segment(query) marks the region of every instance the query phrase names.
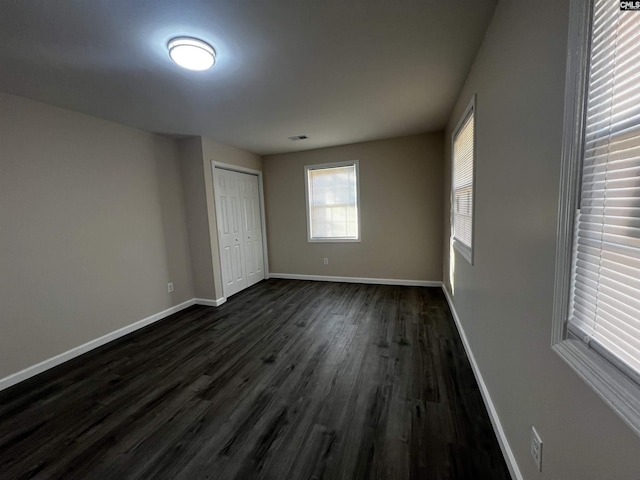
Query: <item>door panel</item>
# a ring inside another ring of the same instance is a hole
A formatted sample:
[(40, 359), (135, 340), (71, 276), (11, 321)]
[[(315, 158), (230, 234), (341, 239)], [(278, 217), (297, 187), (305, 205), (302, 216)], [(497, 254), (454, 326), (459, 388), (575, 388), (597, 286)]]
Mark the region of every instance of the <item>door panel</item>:
[(264, 279), (264, 270), (263, 266), (261, 216), (259, 196), (258, 176), (246, 174), (239, 174), (240, 188), (243, 208), (242, 211), (245, 242), (247, 282), (248, 287)]
[(221, 264), (221, 268), (223, 275), (223, 289), (225, 297), (230, 296), (247, 287), (244, 252), (244, 237), (242, 233), (242, 226), (240, 204), (241, 204), (238, 178), (236, 173), (216, 168), (216, 211)]
[(223, 277), (225, 289), (227, 285), (232, 285), (234, 277), (232, 270), (231, 270), (233, 261), (232, 263), (231, 247), (227, 246), (223, 247), (222, 264)]

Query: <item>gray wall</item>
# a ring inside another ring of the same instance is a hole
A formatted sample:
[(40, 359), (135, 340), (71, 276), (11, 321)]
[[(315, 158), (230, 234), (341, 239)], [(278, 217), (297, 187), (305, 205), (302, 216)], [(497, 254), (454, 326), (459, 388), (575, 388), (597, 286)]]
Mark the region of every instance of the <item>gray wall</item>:
[(181, 171), (184, 194), (189, 243), (191, 258), (191, 267), (193, 274), (194, 293), (196, 298), (212, 300), (217, 299), (215, 286), (211, 242), (208, 221), (207, 194), (205, 180), (202, 143), (201, 137), (191, 137), (178, 141), (181, 160)]
[[(276, 273), (437, 281), (441, 281), (442, 245), (442, 172), (443, 138), (441, 133), (433, 133), (264, 157), (265, 197), (270, 271)], [(307, 238), (304, 165), (359, 159), (361, 224), (362, 241), (358, 243), (308, 243)], [(329, 265), (323, 265), (323, 257), (329, 258)]]
[[(451, 132), (473, 94), (477, 93), (476, 129), (477, 141), (476, 171), (475, 266), (470, 266), (459, 254), (455, 255), (455, 306), (510, 443), (525, 479), (584, 480), (637, 480), (640, 476), (640, 440), (613, 412), (551, 349), (551, 323), (564, 94), (568, 16), (568, 0), (535, 2), (500, 1), (473, 67), (450, 120), (446, 135), (445, 239), (448, 243)], [(542, 474), (537, 472), (529, 453), (529, 434), (534, 424), (544, 442)], [(444, 278), (448, 280), (449, 256), (446, 248), (444, 263)]]
[[(13, 373), (194, 297), (192, 282), (178, 154), (174, 141), (154, 135), (0, 92), (0, 378)], [(175, 292), (167, 293), (168, 281), (174, 281)]]

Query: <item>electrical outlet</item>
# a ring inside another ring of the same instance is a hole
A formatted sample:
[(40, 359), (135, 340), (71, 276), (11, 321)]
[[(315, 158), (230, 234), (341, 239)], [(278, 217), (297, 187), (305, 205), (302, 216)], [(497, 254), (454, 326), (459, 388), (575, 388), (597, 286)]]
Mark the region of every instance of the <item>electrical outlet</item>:
[(531, 434), (531, 454), (537, 467), (538, 467), (538, 471), (542, 471), (542, 451), (543, 445), (539, 435), (532, 425)]
[(330, 260), (326, 257), (324, 258), (323, 259), (323, 263), (324, 265), (328, 265), (329, 261)]
[(170, 293), (174, 292), (174, 286), (173, 282), (169, 282), (168, 285), (168, 292)]

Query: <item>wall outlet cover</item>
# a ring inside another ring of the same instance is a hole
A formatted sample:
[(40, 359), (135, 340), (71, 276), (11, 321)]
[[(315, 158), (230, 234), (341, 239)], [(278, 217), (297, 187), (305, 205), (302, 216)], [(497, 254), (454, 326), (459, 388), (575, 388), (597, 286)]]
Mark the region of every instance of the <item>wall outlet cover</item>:
[(542, 471), (542, 448), (543, 446), (542, 441), (538, 433), (532, 425), (531, 434), (531, 454), (533, 459), (535, 463), (538, 468), (538, 471)]

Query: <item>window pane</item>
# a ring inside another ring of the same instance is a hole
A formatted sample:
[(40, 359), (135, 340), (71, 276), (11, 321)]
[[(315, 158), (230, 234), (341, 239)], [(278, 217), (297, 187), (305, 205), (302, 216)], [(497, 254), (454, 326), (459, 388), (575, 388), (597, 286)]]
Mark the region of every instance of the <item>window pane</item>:
[(356, 164), (343, 166), (322, 168), (323, 167), (308, 167), (308, 175), (310, 235), (314, 239), (359, 239), (358, 225)]
[(452, 206), (452, 230), (453, 238), (470, 248), (472, 247), (473, 195), (474, 145), (474, 112), (472, 108), (454, 137), (453, 142), (453, 164), (452, 187), (453, 191)]
[(573, 282), (569, 328), (589, 345), (604, 350), (613, 362), (640, 375), (640, 106), (640, 55), (635, 47), (640, 40), (640, 17), (632, 12), (619, 11), (619, 2), (611, 0), (597, 0), (595, 4), (593, 33), (586, 109), (585, 136), (580, 207), (576, 214), (576, 234), (573, 257)]

